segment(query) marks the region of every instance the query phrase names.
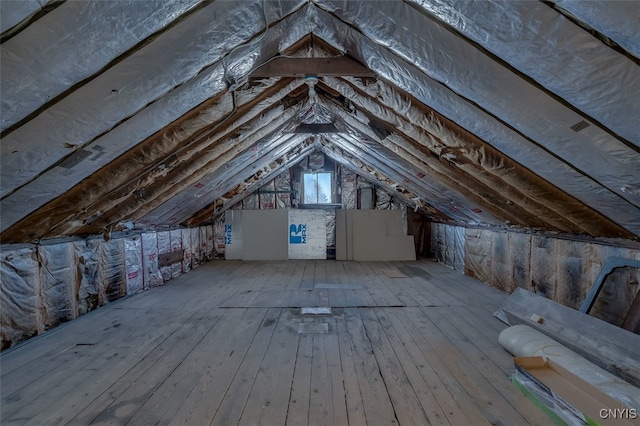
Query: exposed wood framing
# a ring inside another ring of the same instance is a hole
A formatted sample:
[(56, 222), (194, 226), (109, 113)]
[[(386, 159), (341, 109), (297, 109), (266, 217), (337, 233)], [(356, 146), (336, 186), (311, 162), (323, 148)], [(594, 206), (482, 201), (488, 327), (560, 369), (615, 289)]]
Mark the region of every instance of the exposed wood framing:
[[(404, 130), (403, 119), (392, 111), (401, 111), (410, 124), (431, 135), (431, 137), (415, 137), (414, 141), (425, 144), (439, 156), (458, 160), (450, 162), (452, 166), (482, 178), (488, 185), (511, 191), (512, 197), (499, 196), (513, 203), (524, 203), (523, 208), (545, 208), (546, 213), (540, 212), (545, 219), (556, 220), (560, 217), (564, 218), (565, 225), (559, 228), (566, 232), (585, 233), (596, 236), (611, 235), (628, 238), (634, 238), (631, 233), (573, 197), (546, 181), (475, 136), (413, 98), (409, 95), (380, 81), (370, 82), (357, 79), (349, 79), (348, 84), (343, 84), (344, 80), (324, 79), (324, 82), (355, 103), (361, 103), (363, 108), (372, 108), (370, 101), (384, 108), (377, 108), (372, 114), (381, 115), (391, 122), (391, 126)], [(444, 131), (454, 137), (440, 138), (431, 128), (430, 117), (434, 117)], [(366, 96), (370, 102), (361, 102), (362, 96)], [(574, 226), (567, 226), (568, 221)]]
[(323, 58), (303, 58), (277, 57), (269, 61), (251, 73), (250, 77), (302, 77), (311, 75), (318, 76), (344, 76), (367, 77), (374, 77), (375, 75), (372, 71), (350, 57), (340, 56), (341, 57)]

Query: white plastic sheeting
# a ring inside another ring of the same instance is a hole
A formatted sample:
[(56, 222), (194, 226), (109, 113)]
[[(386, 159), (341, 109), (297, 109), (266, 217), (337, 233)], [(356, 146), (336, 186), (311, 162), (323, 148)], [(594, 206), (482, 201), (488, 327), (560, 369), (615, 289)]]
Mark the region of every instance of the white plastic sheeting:
[(193, 227), (195, 228), (190, 228), (191, 240), (191, 265), (192, 269), (198, 267), (202, 261), (202, 252), (201, 247), (200, 232), (199, 228)]
[[(607, 258), (612, 256), (640, 260), (640, 250), (582, 241), (502, 230), (462, 228), (443, 224), (432, 223), (432, 249), (435, 257), (444, 264), (456, 263), (456, 256), (462, 244), (463, 268), (459, 265), (454, 268), (478, 280), (509, 293), (519, 287), (548, 298), (571, 308), (578, 309)], [(640, 270), (632, 268), (620, 268), (607, 276), (604, 286), (590, 313), (593, 316), (618, 326), (622, 325), (629, 310), (639, 291), (633, 283), (640, 282)], [(451, 240), (454, 240), (454, 250), (451, 249)]]
[(116, 300), (126, 295), (125, 265), (124, 242), (122, 239), (113, 239), (100, 244), (101, 280), (103, 284), (101, 288), (101, 298), (104, 303)]
[[(169, 253), (171, 248), (169, 230), (157, 233), (153, 232), (105, 241), (100, 238), (62, 242), (52, 242), (42, 245), (1, 245), (0, 250), (0, 274), (2, 281), (0, 288), (1, 323), (0, 334), (3, 350), (20, 341), (38, 334), (61, 323), (75, 318), (111, 301), (163, 283), (163, 278), (158, 268), (158, 252)], [(211, 226), (179, 230), (173, 232), (185, 232), (191, 235), (191, 250), (201, 250), (202, 262), (212, 258), (213, 245), (207, 243), (212, 232)], [(167, 272), (171, 273), (171, 267), (167, 267)]]
[(156, 232), (149, 232), (141, 234), (142, 241), (143, 267), (143, 285), (145, 289), (158, 286), (164, 283), (163, 277), (159, 270), (158, 263), (158, 256), (159, 252), (158, 247), (158, 238)]
[(133, 295), (143, 290), (144, 284), (142, 241), (140, 236), (136, 236), (131, 238), (126, 238), (124, 241), (126, 277), (127, 295)]
[(100, 297), (102, 285), (101, 275), (100, 248), (102, 243), (102, 239), (91, 239), (75, 241), (73, 243), (75, 253), (74, 255), (80, 282), (77, 288), (77, 310), (79, 316), (92, 310), (105, 303), (105, 301), (101, 301)]
[[(171, 253), (180, 252), (184, 253), (183, 247), (182, 234), (182, 229), (174, 229), (170, 231), (170, 237)], [(176, 262), (170, 265), (171, 271), (171, 278), (176, 278), (182, 274), (182, 262)]]
[[(171, 237), (169, 231), (161, 231), (157, 233), (157, 239), (158, 255), (166, 254), (171, 253)], [(164, 281), (166, 282), (172, 279), (171, 266), (169, 265), (165, 265), (158, 267)]]
[(73, 245), (69, 243), (42, 246), (38, 247), (38, 254), (41, 265), (40, 272), (40, 287), (42, 302), (43, 321), (46, 328), (51, 328), (63, 322), (73, 319), (77, 316), (75, 290), (78, 279), (74, 262), (74, 254)]
[(192, 251), (191, 234), (190, 229), (186, 228), (182, 228), (182, 247), (184, 255), (182, 263), (182, 272), (184, 273), (188, 272), (191, 268), (192, 264), (191, 259)]
[(29, 338), (44, 330), (44, 326), (40, 310), (41, 302), (39, 270), (36, 246), (19, 247), (15, 248), (4, 246), (0, 255), (0, 274), (2, 281), (0, 288), (0, 308), (2, 349), (8, 348), (14, 343)]

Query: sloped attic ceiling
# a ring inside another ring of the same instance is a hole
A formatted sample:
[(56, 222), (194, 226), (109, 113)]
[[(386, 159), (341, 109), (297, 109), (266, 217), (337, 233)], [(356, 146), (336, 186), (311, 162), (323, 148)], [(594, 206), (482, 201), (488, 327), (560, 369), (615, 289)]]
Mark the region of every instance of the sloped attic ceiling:
[(125, 221), (142, 228), (204, 223), (315, 149), (371, 179), (429, 217), (461, 223), (527, 228), (603, 237), (640, 238), (640, 42), (637, 30), (640, 14), (636, 3), (623, 1), (479, 2), (445, 0), (365, 1), (324, 0), (302, 1), (22, 1), (1, 1), (1, 241), (25, 242), (48, 237), (90, 234), (115, 229)]

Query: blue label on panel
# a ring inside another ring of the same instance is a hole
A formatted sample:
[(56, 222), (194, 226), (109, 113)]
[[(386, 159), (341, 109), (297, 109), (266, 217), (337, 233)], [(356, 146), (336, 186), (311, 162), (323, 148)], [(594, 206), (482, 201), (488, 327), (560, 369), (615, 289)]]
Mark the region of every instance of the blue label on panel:
[(225, 245), (227, 245), (231, 244), (232, 238), (232, 225), (225, 225)]
[(297, 224), (299, 225), (292, 224), (290, 227), (290, 244), (306, 244), (307, 237), (306, 232), (306, 224)]

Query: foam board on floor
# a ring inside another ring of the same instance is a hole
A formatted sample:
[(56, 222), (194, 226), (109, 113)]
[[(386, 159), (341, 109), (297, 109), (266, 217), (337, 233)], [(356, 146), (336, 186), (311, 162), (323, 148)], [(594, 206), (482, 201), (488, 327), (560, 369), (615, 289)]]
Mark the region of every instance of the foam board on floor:
[(224, 234), (225, 250), (225, 259), (242, 259), (243, 257), (242, 217), (243, 210), (227, 210), (225, 213), (225, 221), (224, 226), (225, 230)]
[(277, 209), (275, 210), (243, 210), (242, 219), (242, 236), (243, 242), (242, 246), (243, 260), (284, 260), (288, 259), (288, 210), (284, 209)]

